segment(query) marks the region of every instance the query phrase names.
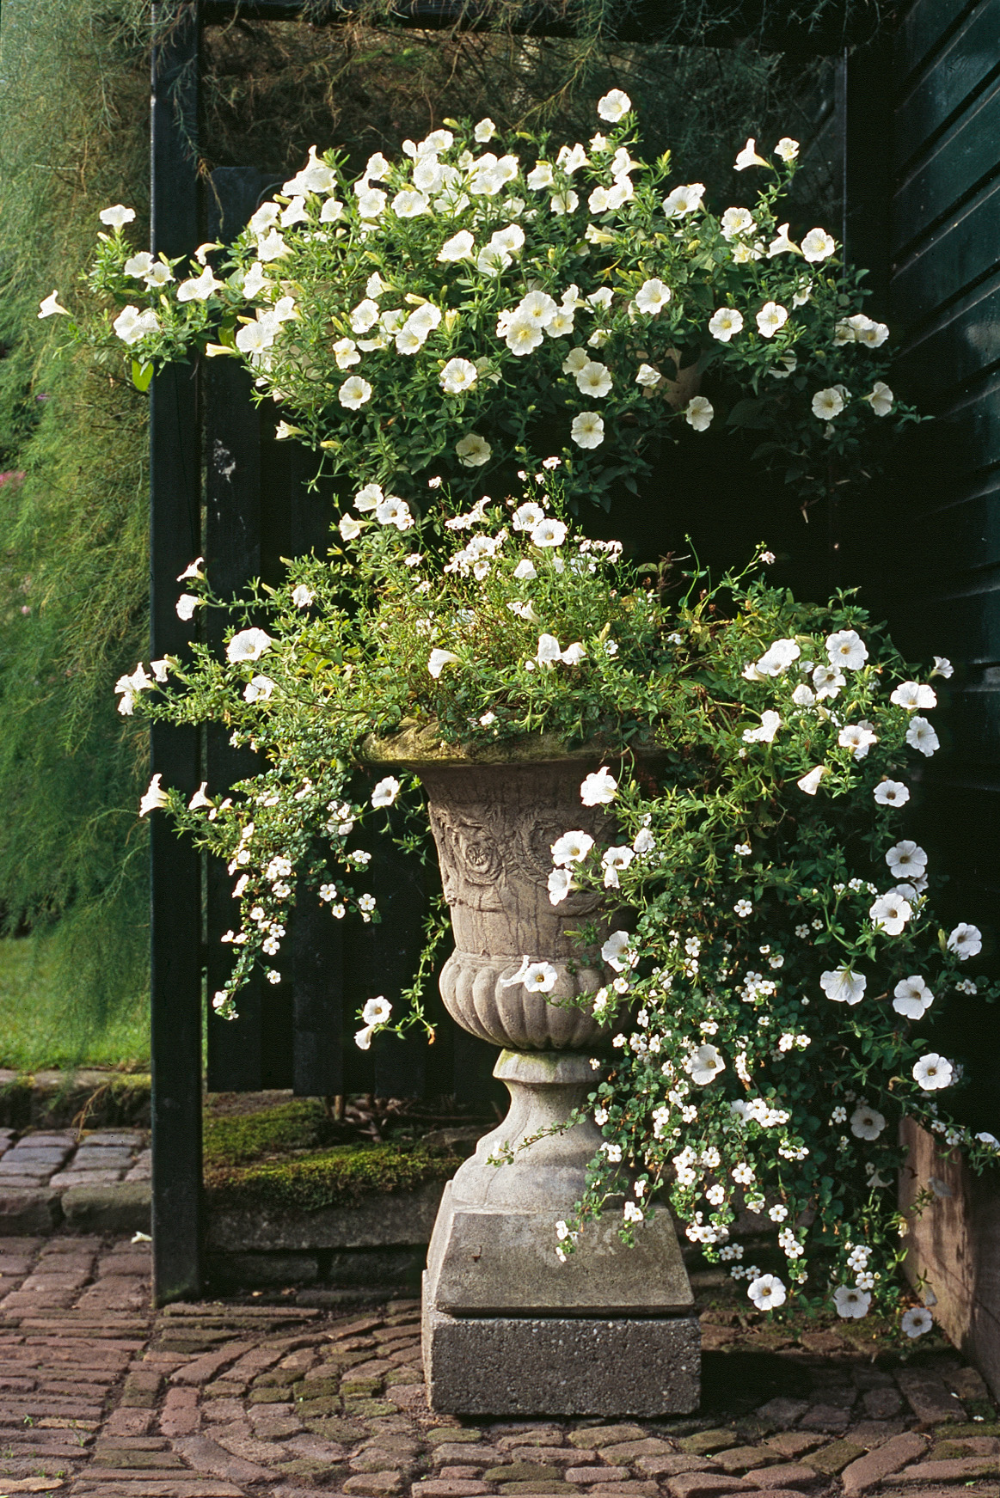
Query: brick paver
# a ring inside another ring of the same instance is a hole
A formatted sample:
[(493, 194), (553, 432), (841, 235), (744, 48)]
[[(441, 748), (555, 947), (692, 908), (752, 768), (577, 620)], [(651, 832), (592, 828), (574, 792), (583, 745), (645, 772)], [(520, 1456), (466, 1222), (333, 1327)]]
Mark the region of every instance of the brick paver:
[[(297, 1305), (294, 1295), (230, 1300), (149, 1312), (149, 1245), (66, 1234), (55, 1238), (0, 1238), (0, 1498), (30, 1492), (77, 1498), (307, 1498), (318, 1493), (351, 1498), (554, 1498), (561, 1493), (613, 1498), (854, 1498), (999, 1498), (1000, 1426), (983, 1380), (955, 1354), (915, 1350), (906, 1364), (893, 1352), (861, 1354), (831, 1331), (775, 1340), (772, 1329), (742, 1330), (705, 1353), (705, 1405), (691, 1418), (644, 1422), (459, 1420), (427, 1411), (419, 1352), (419, 1305), (389, 1300), (360, 1315)], [(124, 1145), (120, 1136), (98, 1147), (110, 1155)]]

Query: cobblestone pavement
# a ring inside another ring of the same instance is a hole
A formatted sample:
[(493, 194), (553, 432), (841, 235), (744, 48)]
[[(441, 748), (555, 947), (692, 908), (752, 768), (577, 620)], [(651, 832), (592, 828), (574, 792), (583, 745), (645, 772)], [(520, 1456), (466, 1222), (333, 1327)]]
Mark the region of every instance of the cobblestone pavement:
[(62, 1190), (77, 1186), (93, 1186), (150, 1180), (151, 1154), (146, 1145), (146, 1134), (139, 1129), (97, 1130), (80, 1138), (74, 1128), (26, 1132), (21, 1138), (12, 1128), (0, 1128), (0, 1193), (46, 1187)]
[(417, 1302), (388, 1299), (362, 1311), (295, 1304), (294, 1295), (209, 1302), (149, 1312), (149, 1246), (65, 1234), (45, 1239), (0, 1238), (0, 1498), (18, 1493), (65, 1494), (69, 1498), (314, 1498), (317, 1493), (373, 1498), (473, 1498), (477, 1495), (590, 1494), (603, 1498), (723, 1498), (730, 1493), (765, 1498), (849, 1498), (877, 1489), (883, 1498), (999, 1498), (1000, 1425), (981, 1379), (955, 1353), (917, 1350), (905, 1365), (895, 1353), (873, 1353), (833, 1331), (781, 1335), (782, 1328), (754, 1328), (739, 1311), (712, 1310), (705, 1315), (704, 1401), (698, 1415), (684, 1419), (617, 1423), (574, 1420), (473, 1423), (427, 1411), (420, 1363)]

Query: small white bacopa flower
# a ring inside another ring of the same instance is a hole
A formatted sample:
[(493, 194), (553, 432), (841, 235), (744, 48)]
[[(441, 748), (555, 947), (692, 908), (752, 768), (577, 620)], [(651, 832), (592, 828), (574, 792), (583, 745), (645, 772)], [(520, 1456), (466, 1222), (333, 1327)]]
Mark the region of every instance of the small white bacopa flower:
[(580, 787), (581, 802), (586, 806), (607, 805), (614, 801), (618, 787), (617, 782), (606, 767), (602, 766), (599, 770), (586, 776)]
[(227, 657), (230, 662), (255, 661), (270, 648), (273, 640), (261, 629), (253, 627), (239, 632), (234, 635), (227, 646)]
[(697, 1086), (708, 1086), (720, 1072), (725, 1069), (725, 1063), (717, 1047), (706, 1043), (695, 1049), (684, 1062), (684, 1069)]
[(373, 789), (371, 797), (371, 804), (373, 808), (388, 807), (393, 804), (400, 789), (400, 782), (392, 776), (388, 776), (379, 781)]
[(908, 787), (902, 782), (886, 779), (879, 783), (874, 789), (874, 798), (877, 804), (891, 806), (901, 806), (907, 803), (911, 797)]
[(886, 1126), (886, 1119), (881, 1113), (865, 1104), (860, 1104), (851, 1115), (850, 1122), (851, 1131), (857, 1137), (867, 1141), (872, 1141), (878, 1138)]
[(835, 970), (827, 970), (821, 974), (820, 985), (827, 997), (834, 1002), (842, 1002), (852, 1006), (860, 1002), (864, 996), (867, 981), (864, 975), (856, 974), (846, 967), (841, 967)]
[(954, 1077), (954, 1071), (952, 1063), (940, 1054), (931, 1052), (919, 1058), (912, 1068), (912, 1076), (922, 1090), (927, 1091), (939, 1090), (950, 1086)]
[(913, 975), (899, 981), (895, 987), (892, 1007), (898, 1013), (911, 1020), (920, 1020), (933, 1002), (934, 994), (920, 975)]
[(871, 1293), (852, 1286), (841, 1285), (834, 1293), (833, 1300), (838, 1315), (846, 1319), (860, 1319), (867, 1315), (871, 1301)]
[(747, 1292), (750, 1299), (759, 1310), (765, 1311), (774, 1309), (784, 1304), (786, 1299), (786, 1291), (782, 1281), (776, 1276), (769, 1274), (756, 1277), (749, 1283)]
[(972, 956), (978, 955), (982, 949), (982, 935), (979, 929), (974, 925), (966, 923), (961, 923), (952, 930), (947, 939), (948, 950), (955, 954), (959, 959), (963, 961)]
[(931, 1312), (924, 1307), (917, 1307), (906, 1310), (901, 1319), (901, 1329), (911, 1339), (921, 1336), (932, 1330), (934, 1324)]

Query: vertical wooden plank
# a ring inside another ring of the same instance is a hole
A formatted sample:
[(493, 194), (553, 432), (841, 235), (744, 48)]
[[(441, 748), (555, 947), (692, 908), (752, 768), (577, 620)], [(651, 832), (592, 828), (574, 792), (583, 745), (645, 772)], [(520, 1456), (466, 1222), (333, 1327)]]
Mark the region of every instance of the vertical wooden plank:
[[(206, 558), (214, 588), (222, 597), (235, 597), (261, 570), (260, 418), (250, 398), (251, 376), (227, 359), (216, 359), (207, 365), (204, 380), (204, 436), (206, 528)], [(239, 994), (237, 1020), (222, 1022), (209, 1013), (207, 1024), (207, 1085), (209, 1091), (255, 1091), (264, 1087), (263, 977), (257, 972)], [(209, 182), (207, 232), (212, 240), (231, 243), (255, 209), (262, 179), (256, 169), (228, 168), (215, 171)], [(205, 870), (208, 992), (213, 994), (229, 976), (234, 949), (221, 942), (222, 935), (237, 924), (238, 904), (233, 898), (233, 880), (220, 860), (209, 859)], [(224, 728), (212, 725), (206, 733), (205, 771), (212, 796), (226, 793), (235, 781), (258, 769), (257, 757), (247, 749), (234, 749)], [(206, 618), (206, 640), (221, 652), (226, 618), (214, 611)]]
[[(154, 1299), (157, 1304), (200, 1294), (202, 1281), (201, 1124), (201, 915), (199, 861), (189, 842), (179, 840), (159, 814), (153, 813), (151, 832), (151, 1046), (152, 1068)], [(151, 472), (150, 545), (151, 640), (153, 658), (183, 652), (191, 628), (176, 617), (177, 577), (200, 550), (200, 492), (196, 385), (192, 368), (177, 365), (156, 378), (151, 389)], [(151, 139), (152, 249), (172, 257), (193, 250), (199, 241), (193, 138), (196, 123), (198, 19), (188, 15), (153, 52)], [(194, 730), (152, 725), (152, 763), (167, 785), (193, 792), (198, 782), (198, 741)], [(154, 24), (163, 23), (172, 7), (154, 4)]]
[(843, 140), (843, 196), (844, 214), (842, 237), (848, 262), (869, 269), (866, 283), (874, 292), (864, 308), (871, 317), (885, 318), (888, 308), (890, 204), (892, 188), (892, 40), (887, 34), (872, 44), (847, 52), (841, 67), (838, 94)]

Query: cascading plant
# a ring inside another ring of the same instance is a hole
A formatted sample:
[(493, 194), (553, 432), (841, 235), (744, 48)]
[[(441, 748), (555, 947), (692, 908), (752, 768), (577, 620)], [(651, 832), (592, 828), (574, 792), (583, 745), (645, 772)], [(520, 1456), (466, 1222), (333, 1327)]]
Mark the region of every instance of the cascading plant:
[[(605, 133), (573, 146), (523, 132), (501, 145), (491, 121), (447, 123), (392, 162), (378, 152), (351, 182), (337, 153), (310, 151), (308, 163), (256, 212), (231, 247), (203, 244), (192, 263), (135, 250), (123, 232), (135, 214), (119, 204), (108, 209), (88, 288), (107, 309), (100, 324), (73, 323), (76, 338), (123, 351), (141, 388), (167, 363), (203, 355), (236, 359), (253, 375), (255, 399), (279, 404), (278, 437), (305, 440), (320, 453), (319, 471), (382, 485), (414, 504), (427, 498), (427, 479), (443, 477), (466, 503), (549, 454), (559, 455), (572, 508), (588, 499), (608, 505), (616, 482), (634, 491), (653, 466), (659, 441), (706, 430), (716, 420), (757, 433), (757, 457), (781, 469), (803, 507), (861, 474), (864, 459), (914, 412), (897, 401), (885, 380), (888, 328), (864, 315), (862, 277), (842, 266), (834, 238), (820, 226), (791, 239), (781, 203), (796, 170), (799, 143), (785, 136), (768, 160), (748, 140), (736, 168), (767, 173), (751, 206), (708, 211), (704, 183), (671, 184), (669, 155), (644, 163), (629, 97), (615, 88), (596, 105)], [(66, 314), (55, 292), (41, 304), (41, 316)]]

